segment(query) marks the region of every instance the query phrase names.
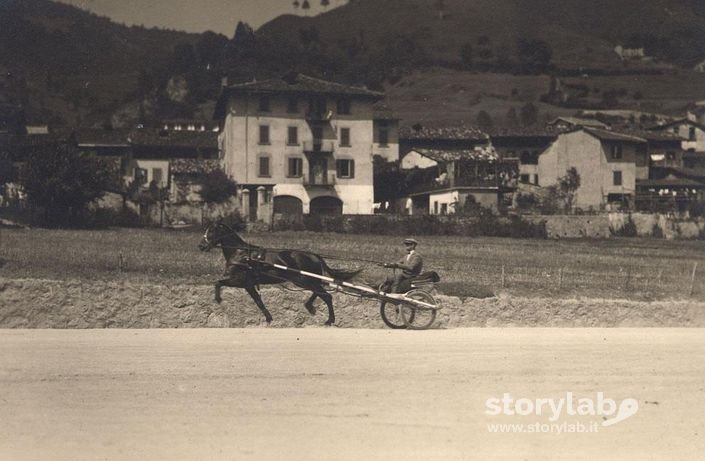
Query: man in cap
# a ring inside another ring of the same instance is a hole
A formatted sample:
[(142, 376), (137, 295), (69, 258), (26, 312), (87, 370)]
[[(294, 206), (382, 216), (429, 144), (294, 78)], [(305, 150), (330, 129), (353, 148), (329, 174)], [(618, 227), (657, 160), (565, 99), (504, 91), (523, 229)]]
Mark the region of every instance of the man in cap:
[(383, 267), (401, 269), (395, 272), (394, 276), (387, 279), (386, 286), (391, 284), (390, 293), (406, 292), (410, 287), (409, 280), (421, 273), (423, 266), (423, 262), (422, 257), (415, 251), (418, 243), (414, 238), (408, 238), (403, 241), (407, 255), (398, 262), (386, 264)]

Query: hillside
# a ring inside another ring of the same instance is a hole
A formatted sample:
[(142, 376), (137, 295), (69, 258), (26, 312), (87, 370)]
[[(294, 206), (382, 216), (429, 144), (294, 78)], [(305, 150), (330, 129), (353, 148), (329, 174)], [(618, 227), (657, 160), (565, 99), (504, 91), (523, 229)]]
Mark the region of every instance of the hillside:
[(408, 37), (436, 59), (459, 62), (463, 46), (472, 45), (476, 59), (482, 60), (491, 54), (502, 59), (517, 59), (516, 41), (521, 38), (542, 40), (549, 44), (553, 52), (553, 63), (560, 68), (589, 68), (622, 65), (613, 50), (618, 45), (647, 47), (647, 54), (675, 64), (690, 65), (705, 58), (705, 4), (698, 0), (589, 0), (562, 0), (432, 0), (359, 0), (311, 19), (284, 15), (258, 29), (259, 35), (279, 38), (291, 37), (291, 31), (314, 27), (319, 31), (321, 42), (331, 45), (353, 40), (363, 49), (372, 54), (382, 52), (400, 37)]
[(58, 124), (101, 123), (128, 100), (136, 100), (142, 81), (156, 75), (168, 66), (175, 45), (181, 43), (195, 43), (200, 35), (171, 31), (123, 26), (71, 6), (44, 0), (10, 0), (0, 2), (0, 68), (8, 81), (4, 86), (13, 89), (15, 98), (24, 100), (28, 119)]
[[(43, 0), (0, 0), (0, 101), (24, 105), (27, 120), (67, 127), (152, 123), (165, 118), (210, 117), (222, 76), (228, 74), (231, 82), (270, 77), (293, 70), (319, 77), (386, 90), (391, 107), (407, 122), (461, 121), (474, 124), (480, 112), (487, 112), (500, 126), (509, 113), (531, 102), (538, 108), (538, 121), (582, 109), (628, 109), (674, 113), (705, 96), (705, 75), (691, 72), (692, 63), (705, 59), (705, 4), (700, 0), (562, 0), (356, 0), (316, 17), (280, 16), (255, 31), (240, 23), (233, 39), (210, 32), (199, 34), (121, 25), (69, 5)], [(644, 47), (649, 59), (621, 60), (613, 49), (619, 44), (629, 47)]]

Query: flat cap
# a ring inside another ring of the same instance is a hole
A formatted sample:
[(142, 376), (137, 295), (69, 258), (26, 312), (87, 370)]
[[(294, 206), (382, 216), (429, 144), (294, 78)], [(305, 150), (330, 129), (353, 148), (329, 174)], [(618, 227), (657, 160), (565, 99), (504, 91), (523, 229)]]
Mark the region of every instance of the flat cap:
[(412, 238), (407, 238), (402, 242), (405, 244), (409, 244), (418, 245), (418, 241)]

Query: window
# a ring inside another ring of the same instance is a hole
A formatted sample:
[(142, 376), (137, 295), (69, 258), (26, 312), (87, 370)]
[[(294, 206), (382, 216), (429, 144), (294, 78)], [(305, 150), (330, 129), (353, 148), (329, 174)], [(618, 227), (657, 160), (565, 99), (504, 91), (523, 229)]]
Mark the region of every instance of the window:
[(301, 158), (292, 157), (288, 159), (288, 166), (287, 177), (301, 177), (303, 169), (303, 162)]
[(287, 101), (287, 113), (298, 113), (299, 109), (298, 108), (298, 102), (297, 98), (293, 97), (289, 97)]
[(354, 177), (354, 160), (348, 159), (341, 159), (336, 161), (337, 176), (340, 178), (347, 178), (349, 179)]
[(434, 214), (439, 214), (439, 205), (438, 201), (434, 201)]
[(613, 185), (616, 186), (621, 186), (622, 184), (622, 172), (620, 171), (613, 171)]
[(271, 109), (270, 104), (270, 100), (269, 96), (267, 96), (263, 95), (259, 97), (259, 104), (258, 108), (260, 112), (270, 112)]
[(263, 144), (265, 145), (270, 144), (270, 137), (269, 126), (267, 125), (260, 125), (259, 130), (259, 144)]
[(346, 98), (342, 98), (337, 101), (337, 113), (343, 115), (347, 115), (351, 114), (351, 102), (350, 100)]
[(690, 128), (689, 126), (689, 138), (688, 136), (689, 141), (695, 141), (696, 139), (696, 128), (691, 126)]
[(675, 152), (669, 151), (666, 154), (666, 159), (669, 160), (675, 160), (676, 156)]
[(134, 179), (137, 184), (145, 184), (147, 181), (147, 176), (148, 174), (146, 169), (141, 169), (143, 168), (136, 167), (134, 170)]
[(262, 155), (258, 159), (258, 177), (271, 177), (270, 168), (270, 157)]
[(538, 174), (534, 174), (534, 184), (538, 186), (539, 184), (539, 178)]
[(295, 126), (289, 126), (288, 129), (287, 144), (290, 145), (298, 145), (298, 128)]
[(441, 204), (441, 208), (440, 212), (442, 215), (446, 215), (448, 211), (448, 205), (446, 203), (442, 203), (444, 204)]
[(611, 145), (611, 158), (614, 159), (622, 159), (623, 155), (623, 146), (620, 144), (615, 144)]
[(350, 128), (341, 128), (340, 131), (340, 146), (350, 147), (351, 146), (350, 141)]
[(384, 128), (380, 128), (379, 133), (379, 144), (382, 146), (387, 146), (388, 144), (389, 132), (388, 130), (385, 126)]
[(161, 168), (153, 168), (152, 171), (152, 179), (155, 183), (160, 184), (162, 181), (162, 177), (163, 177)]
[(530, 175), (528, 174), (521, 174), (520, 177), (520, 182), (524, 184), (529, 184), (530, 180)]

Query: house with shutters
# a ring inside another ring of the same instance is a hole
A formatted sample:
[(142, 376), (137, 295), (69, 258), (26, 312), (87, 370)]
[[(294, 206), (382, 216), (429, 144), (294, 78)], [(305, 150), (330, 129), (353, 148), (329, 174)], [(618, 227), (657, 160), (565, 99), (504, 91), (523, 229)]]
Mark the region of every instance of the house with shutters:
[(373, 214), (373, 155), (378, 154), (392, 158), (399, 155), (392, 152), (396, 145), (395, 120), (388, 116), (375, 120), (375, 104), (383, 99), (383, 94), (361, 87), (340, 84), (293, 73), (278, 78), (230, 85), (223, 88), (216, 106), (215, 117), (220, 123), (219, 145), (225, 172), (240, 185), (241, 211), (248, 220), (269, 222), (275, 216), (295, 217), (304, 214)]

